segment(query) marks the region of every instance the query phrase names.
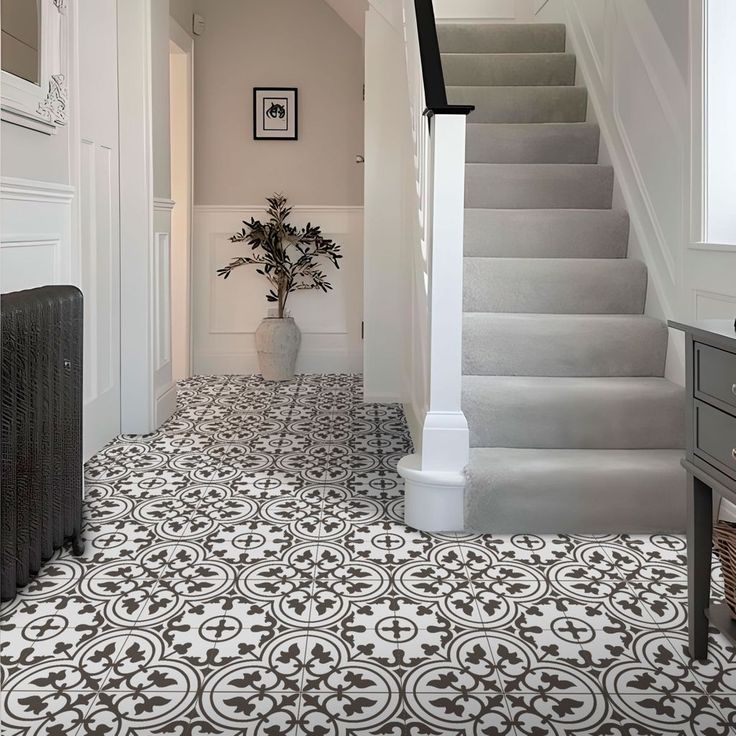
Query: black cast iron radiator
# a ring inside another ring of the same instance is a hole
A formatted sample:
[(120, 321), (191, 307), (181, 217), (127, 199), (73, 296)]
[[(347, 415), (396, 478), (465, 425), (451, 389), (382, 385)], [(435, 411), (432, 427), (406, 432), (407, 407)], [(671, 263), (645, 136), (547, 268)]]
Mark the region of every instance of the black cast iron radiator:
[(82, 454), (82, 371), (83, 301), (81, 292), (72, 286), (50, 286), (1, 295), (0, 300), (2, 370), (0, 387), (2, 427), (1, 433), (0, 503), (0, 599), (8, 600), (39, 571), (43, 562), (68, 540), (72, 541), (75, 554), (82, 554), (81, 534), (83, 479)]

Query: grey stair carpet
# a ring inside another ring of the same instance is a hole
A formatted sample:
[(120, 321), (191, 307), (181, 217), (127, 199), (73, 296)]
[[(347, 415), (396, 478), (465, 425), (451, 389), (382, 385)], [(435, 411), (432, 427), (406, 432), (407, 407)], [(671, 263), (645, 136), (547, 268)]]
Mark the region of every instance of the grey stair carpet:
[(479, 256), (499, 258), (626, 258), (629, 234), (629, 216), (625, 211), (602, 210), (508, 210), (468, 209), (465, 213), (465, 230), (464, 251), (466, 256)]
[(547, 53), (564, 52), (566, 44), (566, 30), (563, 24), (440, 24), (438, 28), (438, 36), (442, 53)]
[(502, 259), (466, 257), (464, 261), (464, 310), (468, 312), (500, 312), (570, 314), (641, 314), (644, 310), (647, 280), (646, 267), (640, 262), (627, 259), (530, 259), (512, 258)]
[(500, 86), (547, 85), (559, 86), (566, 85), (573, 85), (575, 81), (576, 58), (573, 54), (559, 53), (491, 54), (474, 54), (444, 54), (442, 58), (446, 85), (496, 85)]
[(568, 315), (532, 314), (465, 313), (463, 328), (463, 371), (465, 375), (508, 376), (563, 376), (586, 377), (621, 376), (663, 376), (669, 332), (662, 321), (640, 315)]
[(522, 124), (490, 124), (476, 123), (467, 125), (466, 162), (471, 163), (510, 164), (593, 164), (598, 161), (599, 129), (595, 123), (553, 123), (532, 125)]
[(682, 532), (686, 512), (681, 450), (551, 450), (496, 448), (471, 449), (468, 474), (470, 491), (466, 496), (466, 526), (468, 530), (512, 534), (521, 532), (543, 534), (552, 532), (594, 534), (618, 533), (622, 527), (633, 533)]
[(463, 406), (470, 428), (470, 447), (499, 447), (559, 449), (667, 449), (684, 444), (684, 397), (682, 388), (662, 378), (645, 378), (476, 376), (463, 377)]
[(471, 530), (509, 533), (682, 531), (685, 517), (684, 474), (679, 464), (684, 444), (684, 391), (664, 378), (668, 332), (663, 322), (644, 315), (648, 279), (645, 264), (627, 258), (629, 222), (627, 212), (612, 210), (614, 171), (598, 163), (600, 130), (587, 120), (587, 91), (575, 83), (575, 56), (565, 52), (565, 26), (538, 24), (451, 24), (438, 28), (449, 101), (475, 105), (467, 136), (463, 351), (463, 408), (470, 427), (471, 451), (466, 492), (466, 527)]
[(465, 204), (467, 208), (514, 209), (605, 209), (611, 207), (613, 188), (613, 168), (606, 166), (579, 164), (481, 164), (466, 164), (466, 183)]
[(448, 86), (447, 91), (448, 100), (451, 104), (474, 105), (475, 109), (468, 117), (469, 123), (527, 123), (580, 122), (586, 121), (587, 99), (587, 90), (581, 87), (565, 86), (505, 86), (501, 87), (483, 86)]

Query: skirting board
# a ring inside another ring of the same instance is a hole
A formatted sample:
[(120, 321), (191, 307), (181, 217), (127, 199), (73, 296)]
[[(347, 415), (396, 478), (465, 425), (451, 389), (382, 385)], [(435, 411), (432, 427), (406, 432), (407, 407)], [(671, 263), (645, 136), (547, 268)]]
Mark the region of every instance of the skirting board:
[[(319, 351), (301, 351), (297, 363), (297, 373), (362, 373), (363, 361), (362, 351), (321, 350)], [(206, 375), (247, 375), (259, 373), (257, 353), (250, 351), (239, 353), (200, 353), (194, 355), (193, 368), (195, 374)]]
[(171, 417), (176, 410), (177, 402), (177, 387), (175, 383), (156, 399), (155, 406), (156, 417), (155, 426), (158, 427)]

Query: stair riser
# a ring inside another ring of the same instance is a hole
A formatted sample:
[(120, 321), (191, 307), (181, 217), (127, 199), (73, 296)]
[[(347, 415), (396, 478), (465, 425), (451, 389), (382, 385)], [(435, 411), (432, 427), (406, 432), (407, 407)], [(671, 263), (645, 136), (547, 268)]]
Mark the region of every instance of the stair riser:
[(439, 24), (438, 26), (438, 36), (441, 50), (446, 53), (549, 53), (564, 52), (566, 32), (564, 24), (506, 24), (494, 26), (479, 24)]
[(463, 407), (470, 429), (471, 447), (493, 447), (557, 449), (664, 449), (684, 446), (684, 397), (681, 388), (664, 382), (656, 389), (633, 391), (624, 383), (616, 390), (606, 389), (598, 394), (592, 379), (581, 379), (572, 386), (564, 389), (552, 383), (546, 385), (517, 378), (512, 384), (502, 380), (494, 387), (471, 382), (466, 378), (464, 382)]
[[(484, 450), (471, 452), (465, 507), (465, 526), (468, 531), (503, 534), (580, 534), (682, 532), (685, 527), (686, 512), (685, 475), (680, 465), (683, 452), (669, 451), (624, 453), (574, 453), (572, 457), (551, 453), (517, 450)], [(582, 454), (586, 455), (582, 462), (577, 461)]]
[(576, 57), (571, 54), (443, 54), (442, 58), (445, 84), (452, 86), (462, 86), (466, 85), (479, 86), (487, 85), (492, 86), (563, 86), (575, 84)]
[(465, 205), (469, 208), (510, 209), (605, 209), (611, 208), (613, 188), (613, 171), (611, 167), (578, 165), (545, 165), (467, 164), (466, 171)]
[(574, 124), (518, 125), (472, 124), (467, 127), (466, 159), (467, 163), (530, 164), (593, 164), (597, 162), (599, 149), (599, 129), (595, 124), (580, 123)]
[(641, 263), (624, 259), (613, 261), (597, 260), (464, 258), (464, 312), (479, 312), (562, 314), (642, 314), (646, 298), (647, 278), (646, 269)]
[(590, 318), (546, 318), (537, 314), (527, 318), (515, 316), (508, 318), (493, 315), (467, 314), (464, 320), (463, 345), (463, 371), (464, 375), (582, 377), (633, 376), (662, 377), (664, 373), (668, 334), (665, 324), (657, 320), (636, 317)]
[(468, 209), (465, 216), (465, 255), (508, 258), (624, 258), (627, 253), (629, 230), (628, 214), (620, 211), (524, 210), (496, 210)]
[(586, 121), (587, 93), (586, 88), (569, 86), (555, 87), (534, 86), (528, 87), (506, 87), (448, 86), (448, 99), (451, 103), (474, 105), (476, 109), (467, 117), (470, 123), (575, 123)]

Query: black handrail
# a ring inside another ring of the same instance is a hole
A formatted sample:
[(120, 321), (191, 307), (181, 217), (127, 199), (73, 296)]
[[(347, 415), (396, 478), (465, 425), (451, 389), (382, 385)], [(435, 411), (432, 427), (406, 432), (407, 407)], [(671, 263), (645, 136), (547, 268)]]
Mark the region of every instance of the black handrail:
[(475, 109), (473, 105), (456, 105), (448, 103), (435, 17), (432, 0), (415, 0), (415, 8), (417, 20), (417, 27), (426, 104), (425, 115), (430, 116), (440, 114), (452, 114), (467, 115)]

